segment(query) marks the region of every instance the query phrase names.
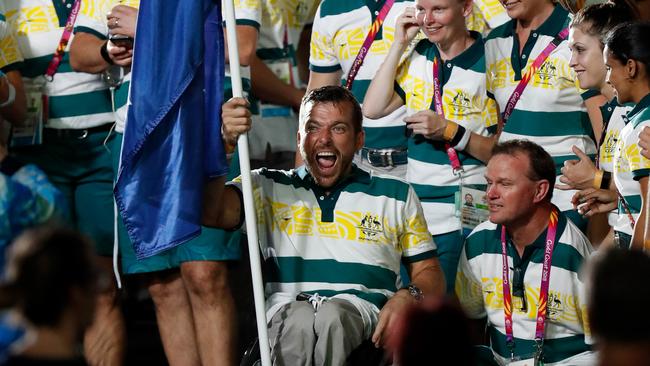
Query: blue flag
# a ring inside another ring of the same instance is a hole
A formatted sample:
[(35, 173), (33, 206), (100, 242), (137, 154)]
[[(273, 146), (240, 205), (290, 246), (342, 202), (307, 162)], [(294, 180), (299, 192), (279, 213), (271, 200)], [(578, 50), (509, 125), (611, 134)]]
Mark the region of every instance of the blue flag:
[(211, 0), (142, 0), (140, 4), (126, 127), (123, 142), (121, 164), (115, 188), (116, 202), (138, 258), (145, 258), (178, 245), (199, 235), (203, 187), (208, 178), (226, 175), (228, 171), (221, 135), (221, 105), (223, 97), (224, 57), (224, 45), (220, 6)]

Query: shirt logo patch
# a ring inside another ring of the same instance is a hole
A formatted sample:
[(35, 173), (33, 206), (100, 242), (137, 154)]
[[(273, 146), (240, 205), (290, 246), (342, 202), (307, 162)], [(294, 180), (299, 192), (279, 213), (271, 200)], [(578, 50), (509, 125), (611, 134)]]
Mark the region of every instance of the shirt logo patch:
[(564, 306), (561, 300), (559, 295), (555, 293), (549, 293), (548, 298), (548, 303), (547, 318), (550, 320), (557, 321), (561, 318), (564, 311)]
[(367, 213), (362, 218), (359, 226), (356, 227), (359, 229), (359, 240), (364, 241), (369, 241), (374, 242), (378, 241), (377, 235), (383, 232), (383, 225), (378, 215), (374, 215)]
[(537, 75), (539, 79), (539, 83), (543, 85), (551, 85), (553, 80), (557, 77), (557, 70), (556, 66), (551, 63), (547, 61), (538, 69)]

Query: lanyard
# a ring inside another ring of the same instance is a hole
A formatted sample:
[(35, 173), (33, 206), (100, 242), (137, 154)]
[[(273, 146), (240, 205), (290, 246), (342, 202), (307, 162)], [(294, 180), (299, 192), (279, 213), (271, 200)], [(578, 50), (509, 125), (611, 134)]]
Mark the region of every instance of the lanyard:
[[(441, 93), (440, 72), (440, 63), (438, 57), (434, 57), (433, 62), (433, 101), (435, 108), (436, 113), (444, 118), (444, 112)], [(445, 143), (445, 149), (449, 159), (454, 175), (458, 175), (462, 174), (463, 170), (462, 166), (460, 162), (456, 151), (449, 143)]]
[(62, 35), (52, 59), (49, 64), (47, 70), (45, 74), (47, 79), (50, 81), (52, 80), (64, 56), (65, 50), (67, 46), (73, 31), (74, 25), (76, 21), (80, 8), (81, 0), (75, 0), (70, 14), (68, 18), (65, 26)]
[(568, 36), (569, 30), (568, 28), (564, 28), (546, 47), (538, 56), (528, 70), (524, 75), (514, 90), (507, 103), (503, 115), (503, 124), (504, 126), (514, 110), (515, 106), (522, 95), (526, 87), (533, 76), (552, 52)]
[(352, 65), (347, 77), (346, 84), (346, 88), (350, 90), (357, 74), (378, 32), (382, 25), (384, 20), (395, 1), (396, 0), (386, 0), (384, 5), (379, 12), (379, 13), (372, 24), (370, 29)]
[[(541, 351), (541, 346), (543, 342), (546, 316), (547, 311), (548, 291), (550, 279), (551, 263), (558, 222), (558, 213), (554, 208), (550, 215), (547, 231), (546, 241), (543, 264), (538, 309), (536, 320), (536, 325), (535, 340), (538, 346), (538, 351)], [(505, 226), (502, 226), (501, 237), (502, 260), (503, 266), (502, 270), (504, 310), (506, 337), (506, 342), (513, 353), (514, 348), (514, 343), (512, 313), (512, 299), (510, 291), (509, 269), (508, 264), (506, 236), (506, 231)]]

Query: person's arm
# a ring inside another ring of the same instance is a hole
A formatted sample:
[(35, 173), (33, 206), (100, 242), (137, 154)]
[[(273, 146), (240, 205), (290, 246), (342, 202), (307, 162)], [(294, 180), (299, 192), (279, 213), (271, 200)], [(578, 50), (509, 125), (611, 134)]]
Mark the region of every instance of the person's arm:
[(330, 85), (340, 85), (341, 81), (342, 72), (339, 68), (339, 70), (333, 72), (325, 73), (320, 72), (310, 71), (309, 82), (307, 87), (307, 91)]
[(312, 24), (307, 24), (301, 32), (296, 50), (296, 56), (298, 67), (298, 72), (301, 84), (299, 85), (306, 85), (309, 80), (309, 57), (311, 36), (312, 28)]
[[(444, 276), (439, 262), (437, 258), (430, 258), (424, 260), (408, 264), (407, 267), (412, 284), (421, 290), (424, 297), (431, 296), (442, 296), (445, 292), (445, 285)], [(390, 330), (394, 327), (394, 323), (398, 316), (403, 310), (417, 302), (416, 298), (410, 294), (408, 289), (400, 289), (389, 299), (380, 312), (378, 323), (372, 337), (372, 341), (376, 347), (381, 347), (385, 341)]]
[(377, 119), (386, 116), (404, 104), (402, 100), (393, 88), (399, 64), (400, 58), (416, 35), (419, 29), (415, 16), (415, 8), (409, 6), (397, 19), (395, 27), (395, 33), (394, 40), (384, 61), (373, 78), (367, 90), (362, 105), (363, 113), (367, 118)]
[(639, 179), (638, 182), (640, 186), (641, 194), (641, 211), (637, 219), (635, 224), (631, 242), (631, 247), (635, 249), (644, 250), (644, 243), (645, 233), (647, 225), (646, 219), (648, 210), (647, 193), (648, 195), (648, 175)]
[[(240, 224), (243, 207), (240, 194), (235, 187), (224, 187), (225, 180), (224, 176), (210, 180), (205, 186), (203, 196), (202, 224), (206, 226), (227, 229), (231, 229)], [(222, 110), (222, 137), (226, 145), (236, 145), (237, 140), (240, 135), (250, 130), (251, 126), (251, 114), (248, 108), (248, 102), (243, 98), (232, 98), (223, 105)]]
[(102, 56), (102, 51), (110, 59), (112, 63), (121, 66), (127, 67), (131, 65), (132, 57), (132, 51), (125, 48), (116, 46), (112, 42), (105, 40), (99, 38), (93, 34), (82, 32), (76, 33), (70, 48), (70, 64), (75, 71), (95, 74), (100, 73), (107, 69), (110, 65), (108, 61)]
[(10, 88), (13, 88), (14, 101), (4, 107), (0, 108), (0, 116), (13, 125), (19, 126), (26, 120), (26, 99), (24, 87), (20, 72), (16, 70), (8, 71), (4, 77), (0, 77), (0, 105), (10, 99)]
[(298, 110), (305, 91), (294, 86), (287, 84), (278, 78), (264, 62), (254, 53), (251, 57), (251, 73), (252, 91), (254, 95), (264, 102), (292, 107), (294, 110)]
[[(236, 27), (238, 48), (240, 63), (241, 66), (249, 66), (255, 53), (257, 44), (258, 32), (257, 28), (249, 25), (237, 25)], [(229, 59), (227, 43), (227, 39), (224, 37), (224, 46), (226, 63), (229, 63)]]
[[(99, 32), (100, 25), (93, 21), (93, 27), (80, 27), (89, 29), (95, 32), (85, 31), (75, 31), (75, 36), (70, 46), (70, 64), (75, 71), (91, 73), (95, 74), (100, 73), (107, 69), (111, 63), (120, 66), (127, 67), (131, 66), (133, 52), (132, 48), (120, 47), (105, 39), (98, 37), (103, 33)], [(117, 5), (106, 15), (107, 21), (106, 25), (111, 34), (117, 34), (124, 35), (134, 38), (136, 31), (137, 9), (135, 8), (123, 5)]]

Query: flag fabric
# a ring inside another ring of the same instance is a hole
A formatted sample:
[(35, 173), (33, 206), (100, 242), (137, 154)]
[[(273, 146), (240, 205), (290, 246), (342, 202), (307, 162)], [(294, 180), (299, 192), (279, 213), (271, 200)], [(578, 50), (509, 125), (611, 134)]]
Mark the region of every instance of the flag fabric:
[(208, 178), (226, 175), (228, 171), (221, 135), (221, 105), (223, 100), (224, 44), (220, 5), (210, 0), (142, 0), (140, 4), (133, 61), (128, 113), (122, 148), (121, 162), (115, 189), (116, 202), (138, 259), (145, 258), (183, 243), (199, 235), (203, 187)]

